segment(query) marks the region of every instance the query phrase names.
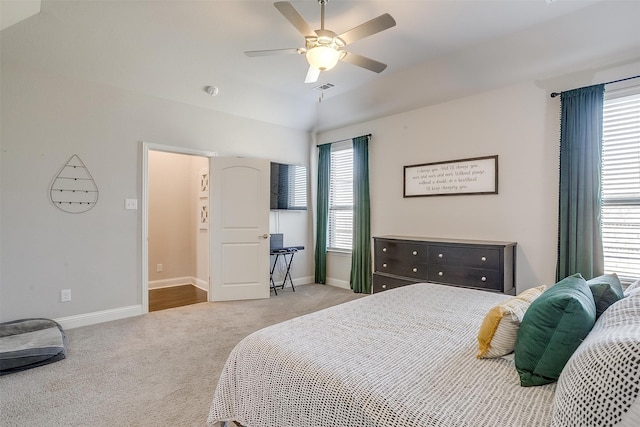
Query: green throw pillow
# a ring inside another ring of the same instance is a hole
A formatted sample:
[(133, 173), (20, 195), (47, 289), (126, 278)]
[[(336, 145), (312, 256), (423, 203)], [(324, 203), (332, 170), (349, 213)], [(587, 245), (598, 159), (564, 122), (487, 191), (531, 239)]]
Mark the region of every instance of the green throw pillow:
[(596, 311), (593, 297), (590, 289), (583, 277), (578, 273), (560, 281), (534, 300), (525, 314), (518, 333), (515, 349), (515, 363), (522, 386), (532, 386), (548, 384), (556, 381), (569, 358), (591, 330), (595, 322)]
[(622, 286), (618, 276), (615, 274), (606, 274), (587, 281), (593, 296), (596, 308), (596, 320), (610, 305), (625, 297), (624, 296)]

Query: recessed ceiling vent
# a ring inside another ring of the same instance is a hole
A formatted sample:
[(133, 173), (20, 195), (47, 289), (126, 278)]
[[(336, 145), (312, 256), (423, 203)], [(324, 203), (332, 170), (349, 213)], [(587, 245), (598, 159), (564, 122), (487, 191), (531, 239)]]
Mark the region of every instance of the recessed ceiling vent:
[(321, 85), (313, 88), (316, 90), (320, 92), (324, 92), (335, 87), (335, 85), (330, 83), (326, 83)]

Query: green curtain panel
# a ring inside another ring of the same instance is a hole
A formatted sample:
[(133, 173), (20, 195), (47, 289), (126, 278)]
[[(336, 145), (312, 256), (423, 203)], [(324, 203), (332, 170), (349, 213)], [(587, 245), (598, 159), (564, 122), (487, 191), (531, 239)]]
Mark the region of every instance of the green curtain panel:
[(561, 99), (560, 173), (559, 194), (558, 256), (556, 276), (558, 280), (579, 272), (587, 279), (601, 275), (604, 271), (604, 261), (601, 226), (601, 163), (604, 84), (562, 92)]
[(327, 233), (328, 226), (329, 204), (330, 171), (331, 163), (331, 144), (319, 145), (318, 173), (317, 204), (317, 222), (315, 254), (315, 283), (326, 284), (326, 278)]
[(355, 293), (371, 293), (371, 284), (372, 278), (371, 263), (370, 199), (369, 182), (368, 149), (369, 136), (362, 136), (353, 139), (354, 160), (353, 171), (353, 226), (352, 259), (350, 285)]

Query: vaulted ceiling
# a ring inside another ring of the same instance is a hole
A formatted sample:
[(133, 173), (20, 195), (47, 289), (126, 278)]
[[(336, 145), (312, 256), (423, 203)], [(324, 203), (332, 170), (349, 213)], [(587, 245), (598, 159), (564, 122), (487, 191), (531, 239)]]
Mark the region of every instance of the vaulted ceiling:
[[(582, 67), (640, 58), (639, 1), (595, 0), (444, 0), (328, 1), (324, 26), (339, 34), (386, 12), (395, 18), (398, 25), (349, 45), (349, 50), (389, 65), (380, 75), (344, 62), (322, 75), (316, 84), (303, 83), (308, 65), (303, 55), (248, 57), (242, 52), (252, 50), (303, 47), (304, 38), (269, 1), (218, 0), (196, 1), (181, 0), (131, 1), (102, 0), (86, 1), (42, 0), (40, 12), (1, 31), (1, 58), (3, 64), (25, 66), (48, 73), (114, 87), (308, 131), (327, 129), (427, 105), (518, 81), (543, 78)], [(294, 0), (290, 2), (312, 28), (320, 28), (320, 6), (316, 0)], [(220, 94), (211, 98), (204, 89), (209, 85), (218, 87)], [(329, 82), (335, 86), (323, 92), (315, 88)], [(11, 1), (2, 0), (5, 9)]]

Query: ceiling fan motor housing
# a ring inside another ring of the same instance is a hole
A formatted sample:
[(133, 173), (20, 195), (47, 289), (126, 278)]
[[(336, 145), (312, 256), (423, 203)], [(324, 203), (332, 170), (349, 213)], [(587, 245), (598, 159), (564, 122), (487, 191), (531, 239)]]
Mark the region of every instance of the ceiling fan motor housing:
[(317, 0), (321, 6), (321, 28), (314, 31), (304, 19), (288, 1), (278, 1), (273, 4), (280, 12), (305, 38), (305, 46), (299, 48), (256, 51), (245, 51), (246, 56), (257, 56), (287, 54), (305, 54), (310, 66), (305, 83), (316, 82), (320, 72), (332, 69), (340, 60), (379, 73), (386, 69), (386, 64), (371, 59), (345, 50), (346, 46), (356, 41), (380, 32), (396, 25), (395, 19), (388, 14), (383, 14), (339, 35), (332, 31), (326, 30), (324, 24), (325, 6), (328, 0)]

